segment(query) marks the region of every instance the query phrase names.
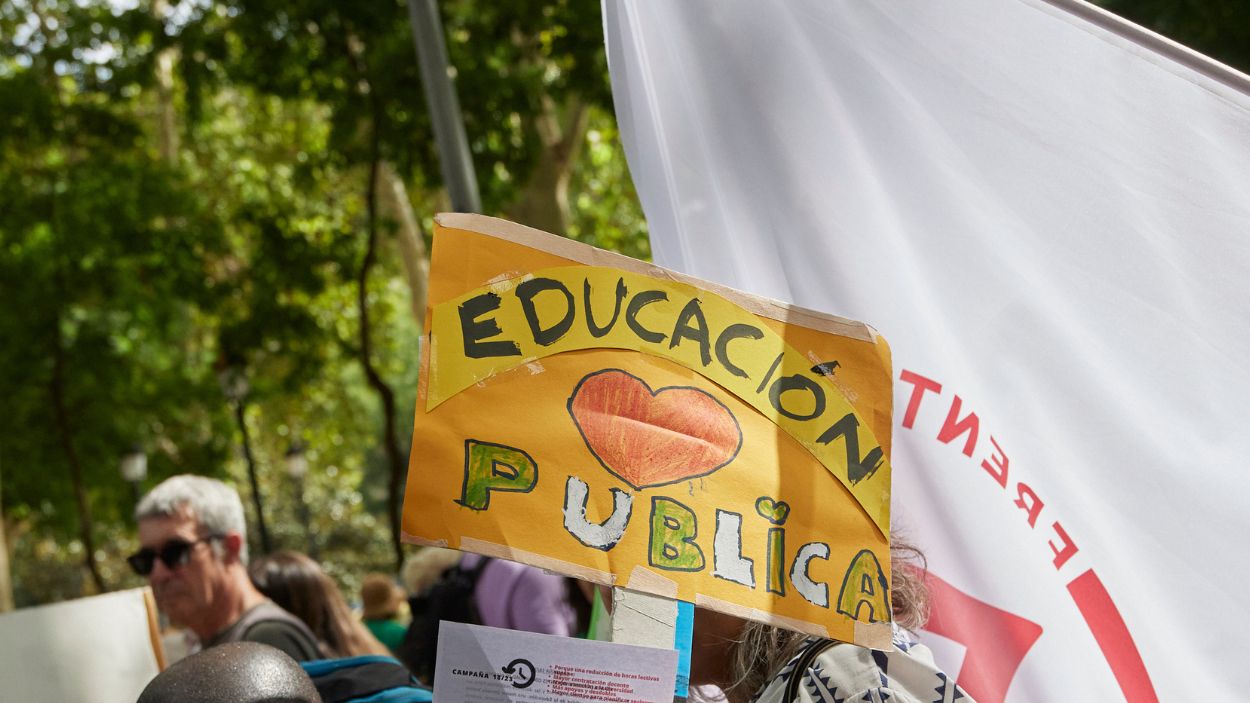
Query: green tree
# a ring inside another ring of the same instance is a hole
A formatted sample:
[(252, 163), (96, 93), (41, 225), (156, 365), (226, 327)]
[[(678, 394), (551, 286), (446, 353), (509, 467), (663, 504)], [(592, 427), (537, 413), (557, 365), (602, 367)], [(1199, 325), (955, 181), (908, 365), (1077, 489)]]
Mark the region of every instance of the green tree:
[[(411, 212), (411, 194), (426, 202), (437, 197), (436, 163), (404, 2), (348, 5), (315, 1), (280, 5), (252, 0), (236, 0), (207, 8), (181, 30), (182, 54), (206, 57), (202, 66), (183, 62), (189, 93), (211, 83), (241, 85), (284, 100), (308, 99), (326, 107), (332, 127), (326, 149), (336, 166), (364, 174), (361, 190), (363, 251), (357, 269), (356, 352), (367, 381), (380, 400), (383, 430), (381, 443), (389, 470), (387, 508), (397, 563), (401, 557), (399, 513), (406, 463), (399, 428), (403, 426), (393, 380), (381, 371), (386, 356), (379, 351), (368, 291), (384, 235), (393, 233), (401, 244), (416, 317), (423, 317), (425, 236)], [(450, 54), (455, 65), (474, 157), (483, 179), (484, 205), (488, 212), (506, 212), (521, 221), (563, 234), (574, 228), (568, 188), (585, 141), (592, 108), (607, 106), (608, 93), (597, 6), (572, 2), (531, 2), (507, 4), (460, 2), (447, 7)], [(579, 214), (595, 211), (583, 203)], [(219, 70), (207, 68), (210, 57)]]
[(99, 8), (36, 4), (7, 6), (0, 17), (3, 36), (9, 36), (0, 65), (0, 100), (7, 107), (0, 120), (0, 202), (6, 214), (0, 226), (5, 255), (0, 258), (0, 296), (9, 312), (0, 318), (0, 336), (13, 341), (0, 351), (0, 386), (8, 390), (10, 418), (0, 433), (0, 450), (7, 468), (4, 498), (10, 520), (36, 516), (53, 530), (76, 530), (95, 590), (105, 589), (94, 517), (117, 518), (126, 493), (115, 478), (119, 452), (142, 435), (178, 432), (177, 452), (188, 457), (220, 455), (222, 448), (203, 417), (187, 410), (183, 399), (205, 393), (204, 377), (196, 374), (198, 328), (194, 307), (210, 294), (203, 285), (206, 257), (223, 245), (221, 234), (178, 172), (167, 168), (144, 144), (143, 133), (134, 117), (137, 105), (106, 78), (125, 83), (129, 71), (144, 60), (140, 49), (117, 56), (111, 69), (85, 61), (82, 46), (98, 33)]
[[(223, 363), (242, 367), (251, 386), (244, 415), (277, 545), (318, 548), (341, 578), (399, 559), (398, 514), (411, 422), (430, 219), (443, 197), (403, 2), (347, 6), (319, 1), (280, 6), (252, 1), (145, 5), (122, 11), (115, 3), (20, 0), (0, 6), (0, 205), (0, 294), (7, 303), (0, 316), (0, 385), (11, 417), (0, 431), (0, 512), (14, 559), (17, 601), (29, 604), (137, 582), (119, 558), (134, 547), (131, 494), (118, 475), (118, 456), (138, 441), (151, 456), (151, 483), (178, 472), (207, 473), (244, 485), (238, 433), (216, 375)], [(596, 4), (533, 1), (505, 7), (459, 1), (444, 6), (451, 52), (487, 211), (645, 257), (646, 236), (612, 123)], [(313, 468), (303, 485), (284, 475), (282, 455), (299, 439)], [(311, 541), (303, 526), (300, 499), (310, 501)]]

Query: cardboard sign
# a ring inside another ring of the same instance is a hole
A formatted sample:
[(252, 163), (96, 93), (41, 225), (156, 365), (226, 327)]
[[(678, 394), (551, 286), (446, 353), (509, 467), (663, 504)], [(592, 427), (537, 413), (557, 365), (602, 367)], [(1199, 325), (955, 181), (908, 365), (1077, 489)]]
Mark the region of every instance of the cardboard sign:
[(157, 613), (151, 589), (145, 587), (14, 611), (0, 616), (0, 680), (3, 684), (4, 701), (56, 701), (66, 703), (133, 703), (149, 682), (164, 668), (164, 656), (157, 627)]
[(501, 220), (471, 215), (441, 215), (436, 219), (427, 320), (404, 516), (405, 539), (513, 559), (586, 579), (685, 600), (700, 606), (867, 646), (888, 647), (891, 376), (888, 346), (871, 328), (858, 323), (768, 301)]
[(443, 621), (440, 627), (433, 699), (443, 703), (513, 702), (608, 703), (672, 703), (678, 653), (673, 650), (598, 642)]

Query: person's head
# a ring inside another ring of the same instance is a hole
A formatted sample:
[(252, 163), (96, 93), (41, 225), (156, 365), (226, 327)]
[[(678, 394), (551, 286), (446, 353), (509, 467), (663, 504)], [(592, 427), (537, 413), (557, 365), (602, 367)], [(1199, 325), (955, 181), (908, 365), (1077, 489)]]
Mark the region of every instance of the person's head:
[(299, 552), (281, 551), (257, 559), (251, 565), (249, 571), (253, 583), (259, 591), (278, 605), (305, 622), (318, 639), (327, 657), (342, 657), (369, 654), (388, 655), (389, 651), (369, 633), (352, 612), (335, 583), (316, 561)]
[[(691, 685), (713, 683), (720, 687), (731, 702), (748, 700), (770, 680), (786, 663), (798, 653), (808, 635), (755, 622), (749, 622), (733, 616), (700, 608), (696, 609), (694, 621), (694, 643), (691, 662)], [(904, 629), (914, 630), (923, 626), (928, 617), (928, 592), (923, 579), (924, 557), (921, 550), (892, 534), (891, 557), (892, 571), (890, 601), (894, 622)]]
[(435, 547), (422, 547), (406, 559), (401, 571), (400, 581), (410, 596), (414, 597), (421, 596), (440, 579), (445, 571), (458, 563), (463, 553), (457, 550)]
[(321, 698), (307, 673), (290, 657), (278, 649), (264, 644), (249, 642), (235, 642), (221, 645), (199, 652), (177, 662), (155, 677), (142, 692), (137, 703), (321, 703)]
[(236, 491), (220, 481), (193, 475), (179, 475), (162, 482), (140, 501), (135, 512), (141, 549), (128, 560), (136, 572), (147, 577), (162, 611), (176, 624), (188, 627), (202, 638), (209, 637), (229, 625), (239, 614), (250, 593), (245, 567), (247, 557), (246, 526), (242, 504)]
[(362, 582), (361, 589), (362, 615), (365, 620), (386, 620), (396, 618), (401, 605), (405, 599), (405, 592), (390, 577), (385, 574), (374, 572), (366, 575)]

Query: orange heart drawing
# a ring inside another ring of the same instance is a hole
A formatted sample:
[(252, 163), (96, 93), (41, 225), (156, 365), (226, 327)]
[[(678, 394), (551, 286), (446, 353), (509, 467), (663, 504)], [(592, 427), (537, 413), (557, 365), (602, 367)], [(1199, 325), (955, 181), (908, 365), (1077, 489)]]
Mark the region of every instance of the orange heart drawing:
[(619, 369), (606, 369), (589, 374), (580, 380), (568, 402), (568, 409), (588, 448), (605, 469), (636, 489), (670, 484), (707, 475), (728, 464), (737, 455), (742, 443), (741, 428), (730, 410), (712, 395), (698, 388), (675, 386), (652, 390), (643, 380)]

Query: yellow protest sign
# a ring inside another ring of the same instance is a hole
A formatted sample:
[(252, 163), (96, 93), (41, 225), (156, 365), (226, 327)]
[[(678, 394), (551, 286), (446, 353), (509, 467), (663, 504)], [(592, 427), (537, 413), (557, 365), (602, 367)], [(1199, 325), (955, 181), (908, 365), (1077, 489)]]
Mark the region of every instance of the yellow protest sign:
[(505, 557), (599, 582), (673, 597), (732, 614), (870, 646), (888, 646), (891, 373), (888, 346), (867, 326), (748, 295), (504, 221), (473, 215), (440, 215), (436, 220), (426, 329), (404, 517), (406, 539)]

